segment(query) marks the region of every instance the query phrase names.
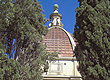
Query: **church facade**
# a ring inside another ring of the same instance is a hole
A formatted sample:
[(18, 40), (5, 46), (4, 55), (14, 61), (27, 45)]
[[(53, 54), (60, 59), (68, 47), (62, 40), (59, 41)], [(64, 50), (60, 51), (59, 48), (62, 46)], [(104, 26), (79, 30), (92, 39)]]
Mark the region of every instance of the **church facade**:
[(46, 50), (51, 53), (55, 51), (59, 53), (58, 55), (58, 59), (57, 57), (56, 61), (54, 61), (50, 63), (49, 62), (49, 67), (48, 72), (43, 74), (43, 78), (44, 76), (43, 80), (82, 80), (81, 77), (81, 76), (77, 69), (78, 65), (78, 63), (75, 56), (74, 51), (76, 44), (75, 40), (72, 34), (67, 31), (63, 28), (63, 25), (61, 21), (62, 20), (62, 16), (58, 11), (58, 6), (56, 3), (54, 6), (54, 12), (50, 15), (50, 19), (51, 23), (49, 25), (49, 30), (46, 36), (43, 37), (43, 44), (44, 42), (47, 46)]

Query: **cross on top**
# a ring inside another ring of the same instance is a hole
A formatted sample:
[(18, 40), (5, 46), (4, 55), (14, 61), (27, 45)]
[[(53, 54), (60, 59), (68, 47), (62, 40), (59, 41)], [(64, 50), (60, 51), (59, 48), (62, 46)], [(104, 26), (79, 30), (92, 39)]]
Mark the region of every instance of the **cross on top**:
[(53, 1), (56, 3), (59, 1), (55, 0)]

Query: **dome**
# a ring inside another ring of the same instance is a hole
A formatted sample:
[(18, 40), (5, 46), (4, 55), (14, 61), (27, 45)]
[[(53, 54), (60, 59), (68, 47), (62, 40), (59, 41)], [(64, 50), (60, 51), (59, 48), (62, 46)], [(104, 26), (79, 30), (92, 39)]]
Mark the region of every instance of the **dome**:
[(60, 27), (52, 27), (50, 28), (49, 29), (49, 30), (46, 36), (43, 37), (43, 43), (46, 43), (47, 47), (47, 49), (46, 47), (47, 51), (51, 53), (55, 51), (60, 53), (57, 55), (60, 57), (73, 57), (74, 54), (73, 51), (76, 45), (73, 38), (70, 34), (69, 32), (68, 32), (64, 29)]

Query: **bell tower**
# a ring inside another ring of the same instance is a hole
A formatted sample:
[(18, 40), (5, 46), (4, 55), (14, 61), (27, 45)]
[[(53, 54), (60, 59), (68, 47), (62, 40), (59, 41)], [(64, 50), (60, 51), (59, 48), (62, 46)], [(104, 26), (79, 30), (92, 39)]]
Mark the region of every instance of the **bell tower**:
[(54, 6), (54, 11), (50, 16), (50, 21), (51, 21), (49, 25), (49, 27), (56, 27), (54, 26), (59, 27), (63, 27), (63, 25), (61, 21), (62, 20), (62, 16), (58, 11), (59, 6), (57, 4), (54, 4), (53, 8)]

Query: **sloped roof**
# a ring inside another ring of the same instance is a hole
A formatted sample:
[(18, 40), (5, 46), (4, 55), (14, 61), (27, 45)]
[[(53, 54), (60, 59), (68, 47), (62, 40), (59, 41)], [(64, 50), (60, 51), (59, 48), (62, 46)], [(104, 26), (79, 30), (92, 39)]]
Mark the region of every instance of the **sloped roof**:
[(55, 51), (60, 53), (57, 55), (60, 57), (72, 57), (74, 55), (73, 51), (76, 45), (74, 41), (73, 35), (72, 37), (71, 34), (64, 29), (60, 27), (52, 27), (50, 28), (49, 29), (49, 30), (46, 36), (43, 37), (43, 43), (46, 43), (47, 47), (47, 49), (46, 47), (47, 51), (51, 53)]

